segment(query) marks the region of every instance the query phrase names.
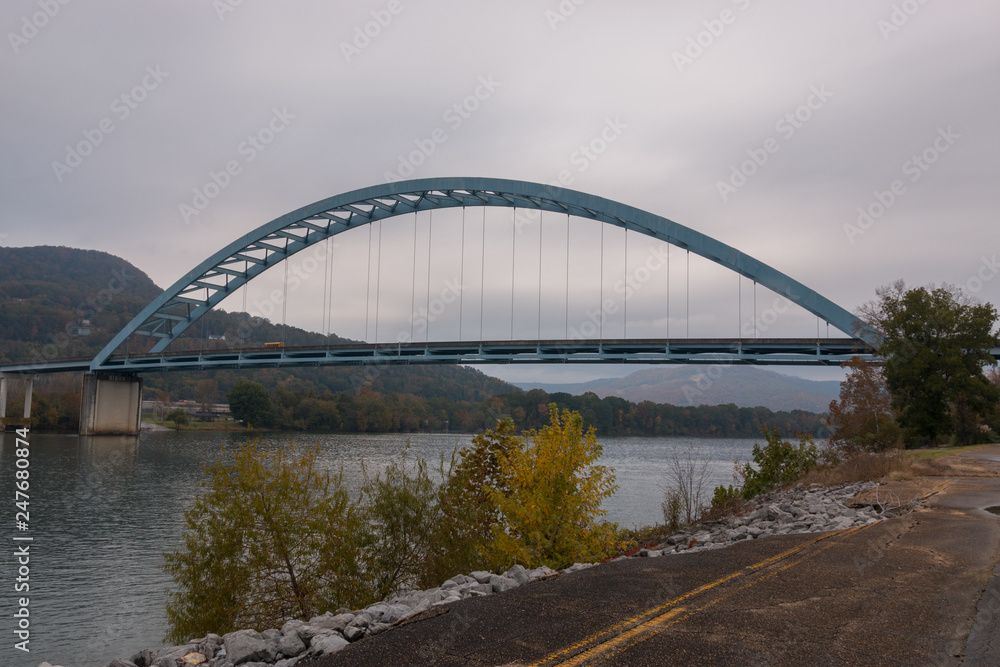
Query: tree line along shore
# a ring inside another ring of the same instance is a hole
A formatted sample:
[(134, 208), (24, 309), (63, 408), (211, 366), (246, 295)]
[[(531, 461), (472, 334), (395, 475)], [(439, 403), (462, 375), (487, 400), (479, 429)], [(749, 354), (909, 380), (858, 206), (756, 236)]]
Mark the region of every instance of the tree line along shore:
[[(739, 407), (735, 405), (679, 406), (648, 401), (634, 402), (612, 396), (601, 398), (590, 392), (577, 396), (564, 393), (549, 393), (539, 389), (524, 391), (517, 390), (479, 400), (463, 400), (444, 397), (427, 397), (403, 393), (384, 393), (365, 388), (337, 393), (326, 390), (309, 389), (293, 390), (279, 386), (270, 391), (263, 383), (239, 379), (225, 395), (229, 402), (231, 413), (238, 424), (228, 423), (229, 427), (250, 426), (255, 429), (344, 433), (413, 433), (426, 432), (481, 433), (495, 425), (498, 419), (509, 417), (523, 429), (539, 428), (548, 422), (548, 404), (579, 412), (600, 436), (624, 436), (757, 438), (764, 427), (777, 428), (783, 435), (806, 433), (821, 438), (829, 433), (823, 415), (802, 410), (774, 411), (764, 407)], [(66, 387), (50, 390), (36, 389), (33, 396), (32, 429), (70, 432), (78, 427), (80, 395)], [(198, 428), (187, 414), (167, 413), (163, 424), (180, 428)], [(207, 380), (214, 388), (217, 381)]]

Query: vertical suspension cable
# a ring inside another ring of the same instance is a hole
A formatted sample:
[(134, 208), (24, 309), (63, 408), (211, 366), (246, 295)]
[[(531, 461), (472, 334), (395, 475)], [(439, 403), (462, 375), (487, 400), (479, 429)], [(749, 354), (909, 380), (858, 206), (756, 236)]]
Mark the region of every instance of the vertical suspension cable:
[(249, 278), (247, 274), (248, 272), (248, 266), (249, 262), (245, 262), (244, 273), (244, 277), (245, 281), (243, 287), (243, 316), (244, 326), (240, 336), (241, 348), (246, 339), (243, 337), (247, 335), (249, 327), (248, 320), (249, 315), (247, 309), (247, 297)]
[(458, 341), (462, 340), (463, 309), (464, 295), (464, 245), (466, 221), (466, 206), (463, 205), (462, 210), (461, 249), (460, 271), (459, 292), (459, 300), (460, 304), (459, 315), (459, 332)]
[(368, 337), (370, 313), (370, 294), (371, 272), (372, 229), (372, 225), (369, 223), (369, 231), (367, 257), (368, 261), (366, 275), (366, 306), (365, 337), (365, 342), (368, 342)]
[(413, 257), (412, 268), (411, 291), (410, 328), (409, 342), (413, 342), (413, 336), (415, 300), (416, 268), (417, 231), (417, 215), (415, 211), (413, 218)]
[(687, 253), (687, 265), (686, 288), (686, 337), (690, 339), (690, 321), (689, 317), (690, 311), (690, 251), (688, 248)]
[(510, 339), (514, 340), (513, 332), (514, 310), (515, 259), (516, 255), (516, 206), (513, 210), (512, 239), (512, 267), (511, 290), (511, 310), (510, 333)]
[(742, 276), (737, 273), (738, 283), (738, 328), (737, 337), (740, 341), (742, 338)]
[(432, 239), (433, 217), (433, 210), (431, 210), (429, 215), (428, 236), (428, 253), (427, 276), (426, 308), (424, 318), (426, 323), (425, 336), (425, 341), (429, 341), (430, 311), (430, 294), (431, 272), (431, 253)]
[(754, 310), (753, 314), (754, 326), (754, 339), (757, 339), (758, 335), (757, 328), (757, 318), (756, 314), (757, 310), (756, 289), (757, 283), (754, 279), (753, 288), (753, 306)]
[(566, 234), (566, 285), (565, 308), (565, 337), (568, 341), (569, 296), (570, 274), (570, 216), (567, 211)]
[(542, 276), (542, 243), (543, 221), (543, 212), (539, 210), (539, 258), (538, 281), (538, 297), (537, 320), (537, 340), (541, 340), (540, 330), (541, 328), (541, 298)]
[(288, 269), (287, 248), (288, 242), (287, 239), (285, 244), (286, 252), (286, 258), (284, 261), (284, 267), (282, 317), (282, 330), (281, 341), (284, 345), (286, 341), (286, 324), (287, 304), (288, 300), (287, 296), (288, 274)]
[(322, 332), (325, 338), (328, 336), (328, 311), (329, 289), (329, 276), (330, 270), (329, 245), (330, 237), (327, 237), (326, 242), (327, 247), (326, 250), (324, 268), (324, 290), (322, 316)]
[(324, 272), (324, 287), (323, 310), (323, 331), (324, 337), (328, 337), (328, 306), (330, 274), (331, 270), (330, 255), (330, 244), (333, 237), (327, 237), (326, 242), (326, 248)]
[(603, 292), (604, 284), (603, 280), (604, 270), (604, 223), (600, 223), (601, 235), (600, 266), (600, 285), (599, 320), (599, 338), (603, 340), (604, 306), (603, 297)]
[(329, 322), (328, 326), (330, 335), (334, 335), (332, 328), (332, 319), (334, 295), (333, 282), (335, 268), (333, 262), (333, 253), (336, 247), (336, 243), (331, 236), (330, 239), (329, 259), (330, 265), (329, 279), (330, 283), (330, 299), (328, 312), (329, 314)]
[(666, 266), (666, 336), (669, 341), (670, 335), (670, 245), (668, 242), (666, 251), (667, 255)]
[(629, 287), (628, 280), (628, 230), (626, 226), (624, 233), (624, 256), (623, 275), (625, 290), (623, 299), (624, 303), (623, 312), (623, 338), (627, 338), (627, 312)]
[(379, 307), (381, 272), (381, 247), (382, 229), (384, 221), (379, 221), (378, 249), (377, 254), (376, 279), (376, 297), (374, 341), (376, 344), (378, 341)]
[(485, 256), (486, 234), (486, 207), (484, 204), (483, 208), (482, 225), (482, 240), (481, 271), (481, 293), (480, 316), (480, 341), (483, 341), (484, 323), (484, 307), (485, 285)]

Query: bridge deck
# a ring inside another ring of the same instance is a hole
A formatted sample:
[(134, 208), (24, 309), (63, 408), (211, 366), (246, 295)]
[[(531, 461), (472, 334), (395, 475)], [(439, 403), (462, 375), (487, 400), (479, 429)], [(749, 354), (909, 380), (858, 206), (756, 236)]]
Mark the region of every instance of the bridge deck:
[[(299, 346), (188, 351), (110, 357), (99, 367), (101, 371), (131, 373), (185, 370), (240, 369), (275, 367), (426, 364), (597, 363), (659, 364), (663, 363), (784, 365), (838, 365), (855, 355), (872, 356), (872, 348), (855, 339), (728, 339), (620, 339), (593, 341), (571, 340), (462, 341), (393, 343), (356, 343), (325, 346)], [(0, 373), (24, 374), (89, 371), (91, 360), (87, 358), (36, 363), (11, 364), (0, 368)]]

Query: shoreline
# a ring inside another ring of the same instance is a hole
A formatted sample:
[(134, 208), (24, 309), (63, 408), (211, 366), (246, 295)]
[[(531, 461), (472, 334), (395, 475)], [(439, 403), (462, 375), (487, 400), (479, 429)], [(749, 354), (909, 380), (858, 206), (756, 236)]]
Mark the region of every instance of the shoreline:
[(456, 575), (438, 587), (422, 591), (410, 591), (356, 610), (341, 609), (331, 610), (307, 620), (291, 619), (278, 628), (264, 630), (244, 629), (223, 635), (211, 634), (177, 646), (143, 650), (133, 655), (131, 661), (111, 662), (108, 667), (148, 667), (161, 658), (203, 660), (210, 667), (221, 666), (233, 658), (282, 667), (291, 667), (301, 661), (338, 652), (359, 641), (438, 614), (437, 609), (459, 601), (501, 593), (535, 581), (540, 581), (626, 559), (648, 559), (722, 549), (746, 540), (763, 539), (773, 536), (818, 533), (868, 526), (913, 508), (882, 508), (877, 512), (870, 503), (851, 508), (852, 501), (877, 485), (870, 483), (857, 483), (829, 488), (814, 485), (807, 489), (800, 484), (789, 489), (771, 491), (743, 504), (740, 515), (732, 515), (676, 533), (654, 548), (640, 548), (631, 555), (621, 555), (603, 562), (577, 563), (558, 571), (543, 567), (530, 570), (517, 564), (501, 574), (482, 571)]

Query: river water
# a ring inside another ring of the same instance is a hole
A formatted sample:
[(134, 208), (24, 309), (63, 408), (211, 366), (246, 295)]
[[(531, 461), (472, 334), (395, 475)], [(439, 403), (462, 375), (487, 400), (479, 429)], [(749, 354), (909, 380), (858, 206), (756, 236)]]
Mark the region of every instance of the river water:
[[(6, 544), (0, 554), (0, 665), (7, 667), (36, 667), (43, 661), (67, 667), (101, 667), (115, 657), (127, 657), (142, 648), (159, 646), (165, 633), (165, 591), (172, 582), (159, 568), (163, 553), (180, 548), (184, 513), (191, 505), (203, 475), (202, 464), (217, 459), (223, 447), (238, 447), (247, 434), (160, 431), (143, 433), (139, 438), (82, 438), (77, 436), (30, 434), (30, 520), (27, 532), (15, 527), (15, 435), (10, 433), (0, 435), (0, 497), (7, 499), (0, 537)], [(629, 527), (662, 522), (661, 504), (669, 459), (675, 451), (710, 463), (709, 489), (732, 481), (733, 460), (748, 460), (754, 440), (738, 439), (652, 438), (601, 438), (604, 451), (601, 463), (615, 469), (619, 491), (605, 503), (607, 519)], [(472, 436), (436, 434), (399, 435), (269, 434), (263, 437), (268, 448), (290, 441), (300, 447), (318, 445), (323, 466), (336, 472), (343, 465), (345, 483), (355, 496), (362, 483), (362, 460), (370, 472), (379, 471), (409, 443), (411, 455), (426, 458), (435, 468), (440, 456), (470, 442)], [(30, 654), (15, 649), (19, 596), (29, 596)], [(29, 544), (29, 593), (14, 593), (19, 568), (14, 550)], [(13, 540), (32, 536), (31, 543)]]

